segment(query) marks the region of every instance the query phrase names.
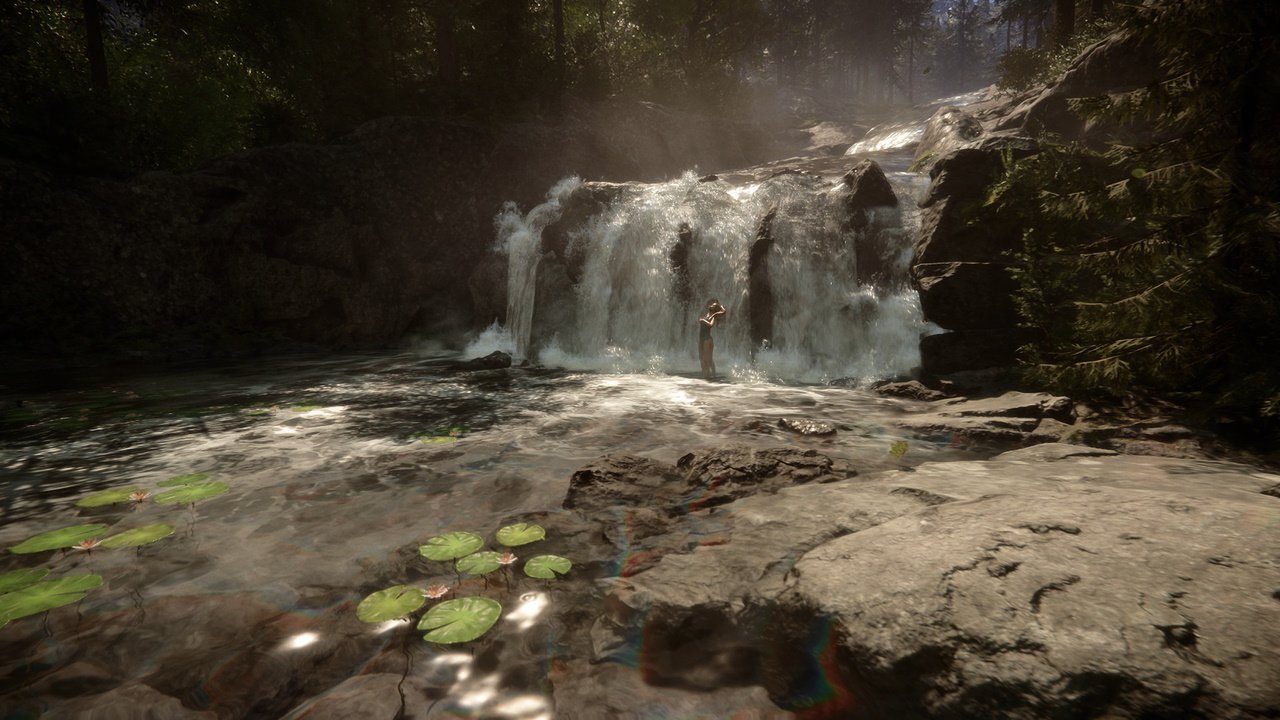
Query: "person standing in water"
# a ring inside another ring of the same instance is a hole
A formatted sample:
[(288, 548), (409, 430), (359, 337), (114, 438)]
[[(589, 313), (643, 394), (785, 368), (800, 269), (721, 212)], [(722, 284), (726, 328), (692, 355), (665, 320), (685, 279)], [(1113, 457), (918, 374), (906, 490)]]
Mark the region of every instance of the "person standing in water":
[(728, 311), (714, 298), (709, 301), (704, 314), (699, 317), (699, 345), (701, 368), (705, 378), (711, 380), (716, 374), (713, 356), (714, 345), (711, 331), (718, 319), (726, 315)]

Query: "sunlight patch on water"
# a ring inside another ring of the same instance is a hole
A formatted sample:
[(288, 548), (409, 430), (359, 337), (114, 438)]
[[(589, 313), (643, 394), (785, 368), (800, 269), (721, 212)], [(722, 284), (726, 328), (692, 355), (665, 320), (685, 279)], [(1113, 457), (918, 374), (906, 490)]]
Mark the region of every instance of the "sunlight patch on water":
[(312, 632), (304, 632), (295, 635), (286, 640), (280, 647), (284, 650), (296, 650), (304, 648), (314, 644), (320, 639), (319, 634)]
[(868, 137), (854, 144), (846, 151), (845, 155), (854, 155), (889, 151), (904, 148), (919, 142), (924, 133), (924, 125), (919, 123), (892, 125), (886, 128), (873, 129)]
[(537, 592), (533, 592), (520, 595), (520, 601), (516, 608), (505, 615), (504, 619), (515, 624), (520, 631), (529, 629), (546, 609), (550, 601), (547, 593)]

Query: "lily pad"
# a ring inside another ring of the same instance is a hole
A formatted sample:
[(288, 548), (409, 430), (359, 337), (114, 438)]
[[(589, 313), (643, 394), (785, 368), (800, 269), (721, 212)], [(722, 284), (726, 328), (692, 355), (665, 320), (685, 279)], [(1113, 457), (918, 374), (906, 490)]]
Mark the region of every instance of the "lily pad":
[(441, 561), (454, 560), (471, 554), (483, 547), (484, 542), (481, 537), (469, 532), (453, 532), (430, 538), (419, 549), (420, 554), (427, 559)]
[(311, 405), (303, 404), (305, 405), (299, 405), (289, 408), (295, 412), (304, 413), (320, 409), (324, 406), (311, 404)]
[(425, 603), (426, 598), (419, 588), (401, 585), (397, 585), (371, 594), (362, 600), (357, 608), (357, 619), (367, 623), (379, 623), (403, 617), (415, 611)]
[(76, 504), (77, 507), (88, 508), (93, 508), (130, 501), (133, 493), (139, 491), (139, 488), (133, 487), (120, 489), (112, 489), (93, 494), (79, 500)]
[(431, 607), (418, 624), (418, 630), (427, 630), (424, 639), (430, 642), (446, 644), (469, 642), (485, 634), (497, 621), (501, 615), (502, 607), (498, 602), (487, 598), (475, 597), (466, 597), (443, 602)]
[(0, 594), (15, 591), (35, 584), (48, 574), (49, 570), (41, 568), (34, 569), (22, 569), (0, 573)]
[(152, 543), (169, 536), (175, 532), (175, 527), (168, 524), (160, 523), (129, 530), (106, 539), (101, 543), (101, 547), (111, 549), (115, 548), (136, 547)]
[(175, 487), (188, 486), (203, 483), (209, 476), (205, 473), (192, 473), (178, 476), (159, 482), (157, 486), (164, 487)]
[(154, 499), (157, 504), (191, 503), (214, 497), (228, 491), (228, 486), (222, 482), (214, 482), (197, 485), (192, 485), (171, 490), (156, 495)]
[(908, 443), (903, 440), (897, 440), (891, 444), (890, 451), (890, 455), (897, 459), (901, 458), (908, 451)]
[(496, 535), (498, 542), (505, 546), (514, 547), (545, 539), (546, 535), (545, 529), (536, 524), (516, 523), (499, 529)]
[(571, 561), (564, 557), (553, 555), (538, 555), (527, 561), (524, 567), (524, 573), (530, 577), (546, 579), (553, 579), (558, 575), (562, 575), (568, 572), (572, 566)]
[(17, 591), (0, 596), (0, 628), (12, 620), (40, 613), (44, 611), (74, 603), (82, 599), (88, 591), (101, 585), (103, 579), (97, 575), (80, 575), (60, 578), (56, 580), (40, 582)]
[(491, 551), (473, 553), (456, 561), (456, 567), (459, 572), (475, 576), (487, 574), (498, 569), (502, 565), (499, 553)]
[(60, 529), (36, 535), (15, 546), (10, 547), (9, 551), (16, 554), (27, 554), (56, 549), (69, 548), (84, 540), (98, 537), (109, 528), (105, 524), (85, 524)]
[(457, 437), (447, 436), (421, 436), (418, 438), (421, 443), (428, 444), (444, 444), (457, 442)]

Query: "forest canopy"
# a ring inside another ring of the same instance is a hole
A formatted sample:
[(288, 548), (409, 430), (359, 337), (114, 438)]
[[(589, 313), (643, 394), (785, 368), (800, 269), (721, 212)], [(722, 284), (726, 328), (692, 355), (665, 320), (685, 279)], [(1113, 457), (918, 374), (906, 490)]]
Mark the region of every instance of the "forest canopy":
[(376, 117), (403, 114), (503, 121), (557, 113), (565, 96), (638, 98), (710, 114), (741, 114), (795, 93), (872, 103), (909, 102), (990, 82), (995, 63), (1006, 50), (1051, 47), (1063, 22), (1060, 6), (1080, 4), (1084, 16), (1102, 3), (1055, 0), (443, 0), (184, 0), (12, 0), (0, 29), (0, 57), (8, 71), (0, 82), (0, 153), (84, 171), (118, 173), (188, 167), (210, 157), (258, 145), (330, 139)]

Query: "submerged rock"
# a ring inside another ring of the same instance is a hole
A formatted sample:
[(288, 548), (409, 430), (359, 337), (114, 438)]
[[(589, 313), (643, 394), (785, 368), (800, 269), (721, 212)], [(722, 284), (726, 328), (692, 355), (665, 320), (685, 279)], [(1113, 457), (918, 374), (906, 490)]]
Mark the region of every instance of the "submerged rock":
[(452, 365), (451, 369), (455, 371), (470, 371), (500, 369), (510, 368), (512, 364), (512, 357), (507, 353), (500, 351), (495, 351), (483, 357), (471, 359)]
[(800, 418), (783, 418), (778, 421), (778, 426), (796, 434), (808, 436), (828, 436), (835, 435), (837, 431), (835, 426), (829, 423)]

